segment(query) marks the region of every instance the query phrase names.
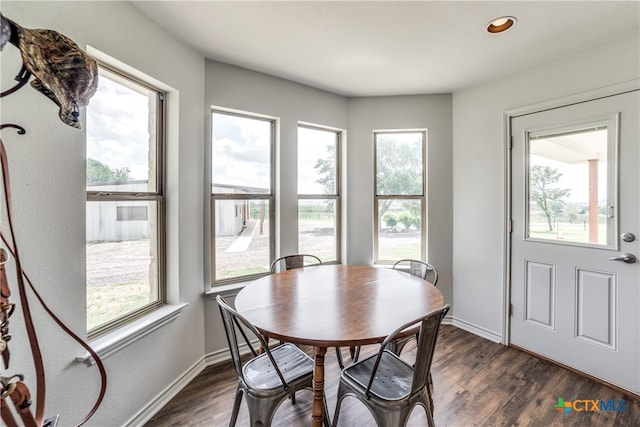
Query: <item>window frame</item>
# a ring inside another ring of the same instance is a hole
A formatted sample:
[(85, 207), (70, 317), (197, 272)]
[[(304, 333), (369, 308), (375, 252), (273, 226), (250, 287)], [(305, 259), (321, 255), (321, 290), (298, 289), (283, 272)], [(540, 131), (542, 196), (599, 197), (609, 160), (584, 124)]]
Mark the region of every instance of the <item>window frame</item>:
[(209, 175), (210, 221), (210, 288), (249, 281), (268, 275), (269, 271), (265, 272), (227, 278), (216, 280), (216, 211), (215, 207), (216, 201), (245, 200), (267, 200), (269, 204), (268, 214), (269, 224), (269, 261), (273, 261), (275, 252), (276, 220), (275, 210), (276, 196), (276, 142), (277, 118), (270, 116), (216, 106), (212, 106), (210, 112), (211, 127), (210, 152), (212, 156), (213, 150), (213, 114), (219, 114), (255, 120), (259, 120), (270, 123), (270, 151), (269, 155), (270, 163), (270, 193), (212, 193), (213, 183), (211, 177), (214, 165), (210, 162)]
[[(334, 193), (328, 194), (302, 194), (297, 191), (297, 209), (299, 209), (300, 201), (305, 200), (334, 200), (335, 206), (335, 260), (331, 261), (323, 262), (329, 264), (336, 263), (340, 263), (341, 259), (341, 251), (342, 245), (341, 241), (342, 233), (342, 201), (341, 194), (342, 184), (341, 180), (342, 174), (342, 158), (341, 154), (343, 135), (343, 131), (338, 129), (300, 122), (298, 125), (298, 130), (302, 128), (333, 133), (336, 137), (335, 164), (335, 178)], [(300, 233), (298, 225), (298, 245), (299, 246)], [(298, 139), (297, 144), (298, 151), (300, 149), (300, 142)], [(300, 213), (298, 210), (298, 219)]]
[[(384, 200), (419, 200), (421, 203), (420, 256), (422, 261), (427, 261), (427, 228), (428, 224), (427, 219), (427, 152), (428, 136), (427, 129), (399, 129), (397, 130), (374, 130), (372, 134), (373, 144), (373, 182), (374, 204), (374, 216), (373, 220), (374, 224), (373, 237), (374, 243), (373, 252), (374, 264), (381, 265), (392, 265), (396, 260), (390, 260), (380, 259), (379, 254), (379, 232), (380, 228), (379, 207), (379, 201)], [(383, 134), (402, 134), (417, 133), (422, 134), (422, 147), (421, 151), (422, 165), (422, 194), (416, 195), (384, 194), (385, 195), (378, 194), (378, 140), (377, 136)]]
[(166, 199), (164, 178), (166, 173), (165, 157), (164, 152), (166, 148), (166, 92), (161, 89), (122, 70), (112, 66), (98, 59), (94, 58), (98, 64), (99, 73), (104, 70), (131, 84), (140, 86), (156, 94), (155, 107), (155, 144), (149, 144), (149, 151), (153, 150), (155, 145), (155, 191), (136, 192), (124, 191), (86, 191), (86, 203), (95, 202), (120, 202), (143, 201), (154, 202), (156, 206), (157, 223), (154, 231), (150, 228), (150, 237), (155, 230), (157, 267), (157, 299), (140, 307), (93, 328), (87, 330), (88, 339), (94, 339), (114, 330), (160, 308), (166, 304), (167, 288), (166, 271)]

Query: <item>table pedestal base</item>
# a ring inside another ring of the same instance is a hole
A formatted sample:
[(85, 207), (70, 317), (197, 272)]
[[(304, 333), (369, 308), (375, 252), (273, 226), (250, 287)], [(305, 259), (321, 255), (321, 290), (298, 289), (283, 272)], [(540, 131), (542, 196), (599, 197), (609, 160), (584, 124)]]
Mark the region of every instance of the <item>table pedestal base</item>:
[(314, 361), (313, 384), (312, 420), (312, 427), (323, 427), (324, 407), (324, 359), (327, 349), (326, 347), (314, 347)]

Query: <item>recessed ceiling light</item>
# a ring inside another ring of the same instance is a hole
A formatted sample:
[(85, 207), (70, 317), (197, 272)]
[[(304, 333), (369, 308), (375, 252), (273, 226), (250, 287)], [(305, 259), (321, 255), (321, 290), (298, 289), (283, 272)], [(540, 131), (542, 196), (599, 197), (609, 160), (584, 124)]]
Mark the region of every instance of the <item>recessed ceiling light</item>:
[(503, 16), (493, 20), (487, 24), (486, 31), (491, 34), (495, 34), (503, 32), (509, 29), (514, 26), (517, 21), (516, 17), (508, 16)]

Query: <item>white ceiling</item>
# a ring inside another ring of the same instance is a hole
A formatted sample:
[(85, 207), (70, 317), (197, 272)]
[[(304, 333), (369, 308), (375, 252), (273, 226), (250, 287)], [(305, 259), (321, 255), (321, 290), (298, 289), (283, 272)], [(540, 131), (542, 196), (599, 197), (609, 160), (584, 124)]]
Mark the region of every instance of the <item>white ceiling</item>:
[[(484, 82), (496, 80), (531, 67), (537, 67), (554, 60), (632, 32), (637, 36), (640, 18), (640, 1), (279, 1), (132, 1), (136, 7), (171, 33), (211, 59), (270, 74), (346, 96), (372, 96), (447, 93)], [(485, 33), (485, 26), (492, 19), (504, 15), (512, 15), (518, 19), (517, 25), (499, 36)]]

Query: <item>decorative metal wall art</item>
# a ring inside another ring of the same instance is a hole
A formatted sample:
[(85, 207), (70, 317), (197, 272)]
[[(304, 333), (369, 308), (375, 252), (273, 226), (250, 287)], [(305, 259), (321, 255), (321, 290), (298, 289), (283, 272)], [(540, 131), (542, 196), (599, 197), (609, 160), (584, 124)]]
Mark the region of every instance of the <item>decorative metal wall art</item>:
[[(0, 348), (4, 369), (0, 377), (1, 387), (0, 394), (2, 421), (7, 427), (17, 427), (20, 419), (25, 427), (55, 427), (60, 416), (44, 418), (46, 388), (44, 366), (42, 355), (33, 323), (25, 283), (29, 286), (43, 308), (62, 330), (89, 352), (95, 361), (101, 375), (101, 388), (95, 403), (87, 415), (78, 425), (82, 425), (93, 415), (100, 405), (106, 392), (106, 371), (103, 363), (95, 351), (64, 324), (45, 303), (22, 267), (13, 221), (9, 164), (4, 142), (0, 138), (0, 156), (7, 222), (9, 234), (5, 233), (4, 225), (0, 224), (0, 236), (5, 247), (0, 249)], [(79, 107), (86, 106), (97, 89), (98, 77), (97, 63), (84, 52), (69, 38), (55, 31), (38, 29), (26, 29), (0, 14), (0, 51), (9, 43), (20, 49), (23, 64), (16, 78), (17, 84), (1, 93), (0, 97), (11, 95), (25, 85), (33, 75), (31, 86), (45, 95), (60, 107), (59, 117), (65, 124), (80, 129)], [(36, 405), (33, 411), (30, 390), (22, 374), (5, 375), (10, 363), (9, 343), (12, 337), (9, 328), (9, 319), (14, 312), (17, 303), (10, 301), (11, 291), (5, 267), (10, 253), (15, 263), (17, 289), (36, 374)], [(0, 130), (8, 128), (17, 130), (18, 135), (23, 135), (27, 132), (23, 127), (15, 124), (1, 124)]]

